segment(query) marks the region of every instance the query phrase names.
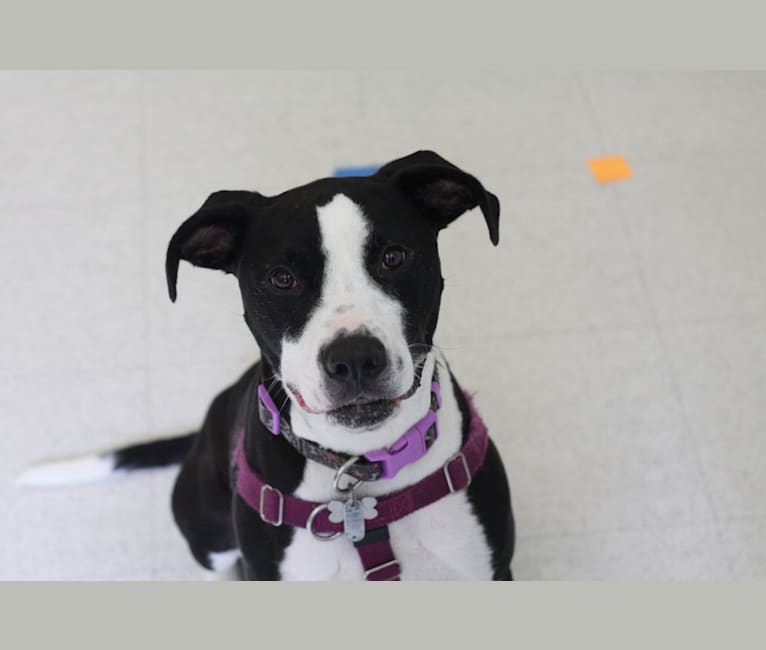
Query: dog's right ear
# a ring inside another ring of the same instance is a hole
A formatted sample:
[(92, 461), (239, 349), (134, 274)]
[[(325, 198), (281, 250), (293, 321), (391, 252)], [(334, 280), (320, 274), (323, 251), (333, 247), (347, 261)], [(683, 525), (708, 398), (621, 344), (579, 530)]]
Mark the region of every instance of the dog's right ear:
[(465, 212), (478, 206), (483, 214), (488, 230), (491, 242), (497, 246), (499, 239), (499, 222), (500, 206), (497, 196), (486, 190), (478, 180), (432, 151), (422, 150), (391, 162), (380, 168), (373, 177), (392, 183), (410, 200), (418, 206), (437, 228), (444, 228)]
[(267, 198), (255, 192), (243, 191), (221, 191), (211, 194), (199, 210), (181, 225), (170, 240), (167, 251), (165, 265), (168, 290), (171, 301), (175, 302), (177, 295), (176, 287), (179, 262), (183, 259), (196, 266), (222, 270), (228, 273), (234, 272), (241, 248), (242, 241), (258, 207), (266, 202)]

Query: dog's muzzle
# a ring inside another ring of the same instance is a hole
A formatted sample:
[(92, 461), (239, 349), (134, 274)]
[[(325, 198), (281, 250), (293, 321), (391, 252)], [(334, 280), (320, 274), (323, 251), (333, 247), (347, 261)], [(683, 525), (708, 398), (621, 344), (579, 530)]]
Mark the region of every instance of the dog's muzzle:
[(368, 334), (353, 334), (336, 338), (319, 352), (319, 362), (323, 375), (324, 389), (332, 404), (338, 406), (327, 411), (327, 415), (336, 422), (350, 428), (366, 428), (376, 425), (391, 416), (397, 404), (390, 398), (391, 386), (390, 365), (386, 349), (380, 340)]

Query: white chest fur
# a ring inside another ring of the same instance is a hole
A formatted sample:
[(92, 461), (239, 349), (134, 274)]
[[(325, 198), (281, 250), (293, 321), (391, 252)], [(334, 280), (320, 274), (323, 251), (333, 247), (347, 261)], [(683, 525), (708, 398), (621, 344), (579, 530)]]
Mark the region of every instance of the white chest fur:
[[(472, 511), (465, 493), (455, 493), (390, 525), (389, 530), (395, 556), (400, 563), (402, 580), (491, 580), (490, 553), (480, 525)], [(280, 570), (282, 580), (364, 580), (363, 570), (358, 554), (350, 541), (342, 537), (326, 542), (318, 541), (306, 530), (296, 529), (293, 541), (287, 549)]]
[[(492, 578), (491, 555), (482, 527), (474, 513), (464, 490), (450, 495), (389, 525), (391, 543), (395, 556), (400, 563), (402, 580), (488, 580)], [(357, 552), (352, 543), (343, 537), (328, 541), (317, 540), (308, 530), (296, 529), (293, 540), (286, 550), (280, 569), (282, 580), (364, 580), (363, 569)], [(461, 446), (461, 416), (447, 373), (442, 371), (442, 405), (438, 413), (439, 437), (423, 458), (404, 468), (392, 479), (362, 485), (357, 491), (356, 496), (382, 496), (412, 484), (441, 467)], [(303, 480), (294, 495), (300, 498), (321, 502), (339, 498), (332, 488), (334, 470), (308, 460)]]

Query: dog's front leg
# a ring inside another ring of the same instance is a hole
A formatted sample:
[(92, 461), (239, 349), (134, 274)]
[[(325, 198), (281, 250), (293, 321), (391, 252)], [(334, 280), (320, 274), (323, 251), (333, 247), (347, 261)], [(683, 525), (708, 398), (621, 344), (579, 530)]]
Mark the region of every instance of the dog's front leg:
[(290, 526), (284, 525), (277, 527), (263, 521), (258, 513), (242, 501), (239, 497), (235, 495), (233, 507), (234, 528), (241, 554), (242, 573), (245, 580), (281, 580), (279, 567), (285, 553), (285, 549), (292, 540), (294, 531)]

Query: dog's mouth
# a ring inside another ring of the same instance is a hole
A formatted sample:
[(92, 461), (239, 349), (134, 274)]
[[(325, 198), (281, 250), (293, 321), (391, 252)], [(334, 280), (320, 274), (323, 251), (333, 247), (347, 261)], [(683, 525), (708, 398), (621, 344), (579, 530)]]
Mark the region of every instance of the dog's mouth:
[(367, 402), (355, 402), (326, 412), (327, 417), (333, 422), (348, 428), (371, 428), (381, 423), (392, 415), (398, 405), (399, 400), (381, 399)]
[(381, 423), (392, 415), (401, 402), (412, 397), (420, 387), (423, 369), (426, 361), (426, 355), (416, 363), (412, 385), (409, 389), (397, 397), (372, 399), (366, 396), (362, 396), (346, 404), (326, 410), (319, 410), (311, 408), (295, 386), (289, 383), (285, 385), (295, 399), (296, 403), (305, 411), (312, 414), (324, 414), (333, 422), (349, 428), (371, 428)]

